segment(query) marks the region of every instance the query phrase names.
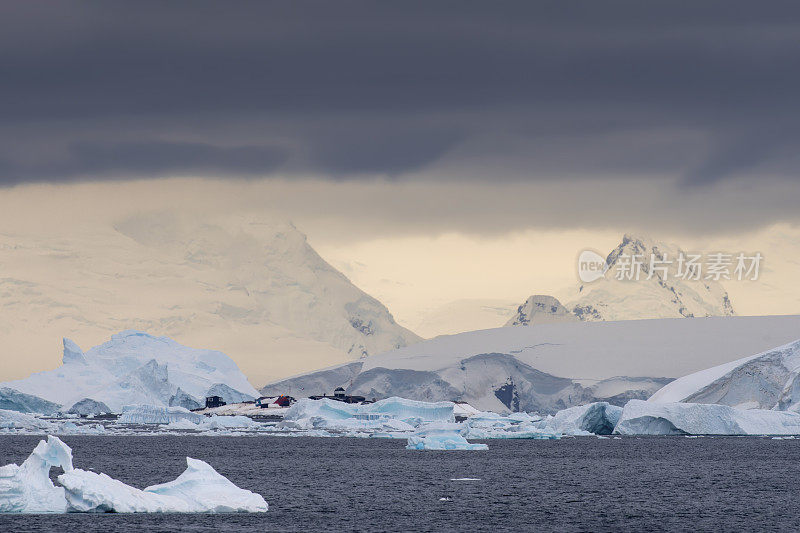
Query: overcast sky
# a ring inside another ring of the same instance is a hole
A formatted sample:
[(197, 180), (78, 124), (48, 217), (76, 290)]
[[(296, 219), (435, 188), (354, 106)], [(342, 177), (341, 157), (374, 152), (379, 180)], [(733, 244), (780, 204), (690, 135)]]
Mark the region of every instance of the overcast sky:
[[(417, 184), (408, 194), (434, 202), (501, 185), (476, 214), (500, 231), (525, 225), (620, 226), (647, 215), (667, 225), (700, 232), (762, 225), (798, 217), (800, 149), (800, 3), (788, 2), (573, 2), (560, 0), (551, 2), (172, 2), (5, 2), (0, 5), (0, 180), (3, 187), (28, 184), (189, 176), (228, 180), (313, 180), (362, 184)], [(438, 211), (423, 206), (425, 224), (432, 229), (479, 231), (469, 199)], [(377, 206), (391, 227), (408, 215), (408, 206), (396, 200)], [(540, 211), (524, 221), (526, 200)]]
[[(626, 232), (643, 234), (695, 251), (763, 252), (764, 272), (762, 282), (726, 284), (737, 314), (800, 313), (800, 38), (800, 1), (552, 1), (230, 2), (218, 1), (56, 2), (0, 1), (0, 250), (44, 242), (58, 249), (83, 238), (95, 250), (107, 250), (109, 229), (130, 215), (170, 212), (200, 217), (228, 214), (293, 220), (325, 259), (389, 307), (401, 324), (429, 335), (450, 331), (424, 327), (460, 313), (477, 317), (469, 329), (503, 324), (504, 315), (484, 323), (485, 310), (512, 309), (534, 292), (569, 298), (577, 283), (575, 260), (583, 248), (609, 252)], [(45, 354), (56, 364), (60, 331), (36, 332)], [(61, 285), (59, 263), (40, 276)], [(6, 259), (0, 255), (0, 278), (10, 275)], [(0, 325), (5, 342), (18, 325)], [(30, 342), (27, 330), (20, 329), (21, 346)]]

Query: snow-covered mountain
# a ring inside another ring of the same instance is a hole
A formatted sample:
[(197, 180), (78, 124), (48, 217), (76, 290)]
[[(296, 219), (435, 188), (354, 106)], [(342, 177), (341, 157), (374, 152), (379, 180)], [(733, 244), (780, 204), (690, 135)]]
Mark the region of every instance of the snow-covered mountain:
[(106, 227), (102, 224), (64, 233), (39, 233), (35, 237), (0, 233), (0, 335), (6, 375), (22, 376), (42, 368), (53, 368), (58, 361), (51, 355), (63, 335), (85, 344), (122, 330), (135, 329), (166, 336), (188, 345), (217, 347), (230, 355), (252, 379), (262, 382), (298, 372), (344, 362), (416, 342), (420, 338), (397, 324), (384, 305), (359, 289), (317, 254), (303, 234), (290, 224), (257, 217), (181, 217), (165, 214), (149, 214), (124, 219)]
[[(579, 285), (573, 297), (563, 307), (571, 314), (581, 320), (587, 321), (722, 316), (731, 316), (735, 313), (727, 292), (719, 281), (702, 279), (698, 280), (682, 279), (678, 274), (678, 257), (683, 251), (676, 246), (626, 234), (621, 243), (605, 258), (608, 269), (603, 277), (597, 280)], [(559, 301), (544, 301), (544, 296), (532, 296), (523, 304), (507, 325), (527, 325), (545, 320), (559, 320), (568, 319)], [(623, 258), (627, 261), (635, 255), (643, 258), (639, 279), (617, 279), (621, 267), (620, 262)], [(650, 256), (655, 257), (656, 266), (664, 266), (666, 271), (656, 267), (650, 275)], [(534, 311), (536, 318), (533, 322), (529, 318)]]
[(523, 326), (557, 322), (563, 322), (578, 321), (577, 317), (559, 302), (556, 298), (546, 295), (531, 295), (523, 304), (519, 306), (515, 314), (505, 325), (508, 326)]
[(261, 389), (263, 394), (286, 394), (306, 396), (332, 392), (335, 387), (344, 386), (349, 393), (378, 398), (397, 396), (427, 401), (462, 400), (484, 410), (528, 410), (546, 412), (598, 400), (608, 400), (620, 406), (630, 398), (645, 399), (674, 378), (794, 339), (800, 326), (800, 316), (771, 317), (715, 317), (690, 320), (674, 319), (596, 322), (569, 322), (542, 324), (532, 328), (498, 328), (441, 337), (358, 361), (272, 383)]
[(668, 385), (654, 394), (650, 401), (658, 403), (683, 402), (713, 404), (721, 404), (744, 409), (766, 409), (800, 411), (800, 339), (770, 350), (687, 375)]
[(258, 394), (233, 360), (221, 352), (189, 348), (165, 337), (157, 337), (136, 331), (126, 331), (112, 336), (110, 341), (84, 352), (69, 339), (64, 339), (63, 364), (57, 369), (34, 374), (27, 378), (3, 383), (1, 390), (11, 389), (61, 405), (64, 411), (90, 403), (82, 400), (88, 399), (108, 407), (114, 412), (120, 412), (125, 405), (145, 404), (163, 406), (181, 404), (183, 399), (188, 398), (199, 404), (210, 393), (231, 392), (227, 401), (239, 401), (243, 398), (255, 398)]

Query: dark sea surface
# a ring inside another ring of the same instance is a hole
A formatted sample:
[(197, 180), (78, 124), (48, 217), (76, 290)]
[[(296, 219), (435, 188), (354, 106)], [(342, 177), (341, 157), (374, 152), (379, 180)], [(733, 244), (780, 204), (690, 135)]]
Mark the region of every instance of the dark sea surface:
[[(62, 438), (73, 449), (75, 467), (102, 472), (139, 488), (175, 479), (185, 468), (185, 456), (203, 459), (240, 487), (263, 494), (271, 510), (265, 514), (181, 515), (68, 514), (64, 515), (0, 515), (0, 532), (55, 531), (75, 532), (170, 531), (211, 531), (229, 533), (243, 531), (648, 531), (656, 530), (727, 531), (800, 530), (800, 440), (774, 440), (767, 438), (741, 438), (627, 437), (622, 439), (570, 438), (559, 440), (488, 440), (490, 451), (406, 451), (401, 440), (331, 438), (154, 436), (128, 437), (78, 436)], [(40, 437), (0, 436), (0, 464), (23, 462)], [(455, 478), (475, 478), (479, 481), (451, 481)]]

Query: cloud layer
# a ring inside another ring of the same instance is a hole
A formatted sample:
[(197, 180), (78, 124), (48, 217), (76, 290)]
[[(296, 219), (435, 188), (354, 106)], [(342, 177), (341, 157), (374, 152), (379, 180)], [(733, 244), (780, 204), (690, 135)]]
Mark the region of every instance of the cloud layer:
[[(379, 224), (424, 225), (436, 231), (504, 231), (537, 225), (633, 227), (649, 216), (670, 220), (668, 229), (706, 228), (716, 231), (797, 218), (800, 128), (797, 124), (800, 88), (800, 5), (791, 1), (762, 3), (733, 0), (696, 3), (606, 2), (278, 2), (63, 3), (17, 2), (0, 4), (0, 185), (194, 177), (236, 181), (265, 179), (300, 183), (307, 179), (343, 185), (347, 213), (368, 213)], [(359, 187), (387, 181), (397, 186), (389, 197), (359, 193)], [(369, 197), (370, 205), (349, 206), (352, 195)]]

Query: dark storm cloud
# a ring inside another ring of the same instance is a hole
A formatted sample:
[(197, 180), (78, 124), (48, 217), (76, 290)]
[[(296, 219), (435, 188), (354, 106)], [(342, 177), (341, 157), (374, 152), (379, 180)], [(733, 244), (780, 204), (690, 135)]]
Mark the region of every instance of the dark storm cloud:
[(494, 167), (490, 175), (459, 174), (465, 179), (517, 180), (588, 179), (613, 175), (641, 179), (672, 177), (686, 187), (707, 186), (767, 169), (774, 179), (796, 179), (797, 130), (785, 125), (800, 113), (800, 4), (793, 2), (710, 1), (704, 2), (558, 2), (135, 2), (4, 2), (0, 12), (0, 183), (193, 175), (231, 177), (313, 175), (338, 179), (374, 175), (402, 176), (432, 168), (470, 168), (469, 158), (515, 161)]

